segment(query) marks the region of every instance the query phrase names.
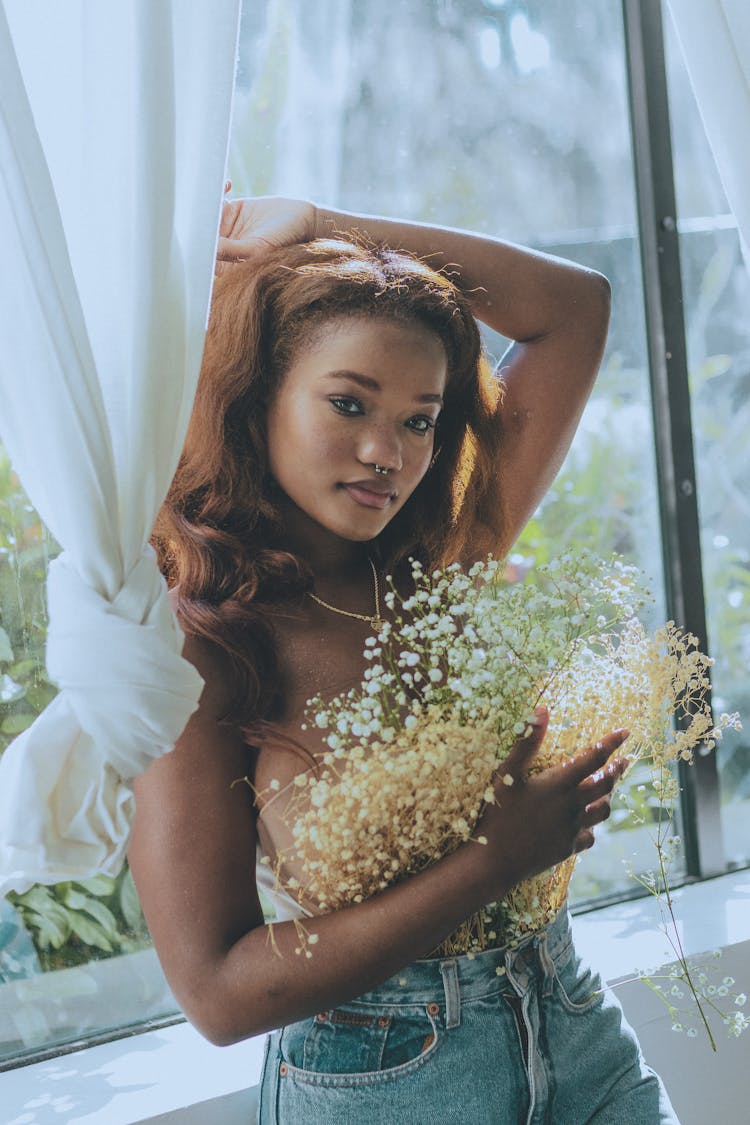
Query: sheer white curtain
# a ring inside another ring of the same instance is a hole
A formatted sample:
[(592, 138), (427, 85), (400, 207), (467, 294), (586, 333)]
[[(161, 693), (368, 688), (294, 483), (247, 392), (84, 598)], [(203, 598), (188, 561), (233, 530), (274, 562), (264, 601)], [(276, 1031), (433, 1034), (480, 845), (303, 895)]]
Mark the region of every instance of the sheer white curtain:
[(670, 0), (670, 8), (698, 105), (729, 203), (736, 219), (742, 238), (746, 264), (750, 267), (750, 87), (750, 3), (746, 0)]
[(173, 745), (199, 700), (203, 680), (180, 655), (182, 639), (147, 537), (178, 462), (194, 397), (208, 309), (230, 123), (240, 0), (185, 3), (178, 0), (132, 0), (103, 4), (95, 0), (9, 0), (0, 6), (0, 435), (33, 505), (64, 550), (50, 566), (47, 665), (61, 692), (43, 714), (8, 748), (0, 764), (0, 892), (120, 868), (134, 806), (129, 780)]

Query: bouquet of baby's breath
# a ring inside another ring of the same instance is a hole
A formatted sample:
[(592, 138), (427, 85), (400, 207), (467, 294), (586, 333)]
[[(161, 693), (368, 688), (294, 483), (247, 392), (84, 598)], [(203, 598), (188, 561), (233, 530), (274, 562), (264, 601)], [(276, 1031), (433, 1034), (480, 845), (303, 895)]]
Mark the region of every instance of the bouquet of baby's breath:
[[(535, 568), (525, 582), (507, 582), (504, 562), (490, 558), (466, 571), (456, 564), (428, 575), (416, 560), (412, 564), (413, 594), (401, 600), (392, 585), (386, 597), (391, 617), (366, 644), (367, 666), (361, 686), (326, 702), (319, 698), (308, 700), (308, 723), (320, 729), (325, 750), (319, 770), (300, 775), (286, 813), (298, 865), (305, 873), (304, 884), (288, 888), (317, 913), (360, 902), (441, 858), (475, 835), (475, 828), (486, 803), (495, 801), (493, 780), (502, 774), (503, 763), (540, 701), (550, 710), (548, 733), (533, 768), (542, 770), (571, 756), (612, 728), (629, 726), (628, 757), (650, 764), (658, 798), (669, 809), (678, 791), (671, 767), (677, 759), (689, 760), (696, 745), (713, 746), (723, 727), (738, 724), (737, 716), (723, 716), (716, 727), (707, 702), (709, 659), (698, 650), (696, 640), (669, 623), (649, 634), (635, 615), (647, 599), (636, 569), (615, 558), (606, 563), (581, 550)], [(508, 897), (479, 911), (435, 951), (435, 955), (474, 953), (488, 947), (516, 943), (552, 919), (564, 903), (575, 858), (516, 887)]]

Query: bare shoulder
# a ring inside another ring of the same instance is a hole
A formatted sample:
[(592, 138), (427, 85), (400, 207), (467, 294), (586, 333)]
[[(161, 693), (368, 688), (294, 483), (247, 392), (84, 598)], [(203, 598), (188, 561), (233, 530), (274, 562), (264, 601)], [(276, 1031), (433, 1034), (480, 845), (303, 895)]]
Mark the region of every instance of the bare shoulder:
[[(209, 711), (214, 712), (219, 717), (231, 702), (231, 678), (229, 674), (229, 660), (227, 654), (220, 646), (186, 630), (182, 653), (183, 658), (191, 662), (206, 683), (200, 701), (200, 709), (205, 713)], [(178, 622), (184, 627), (178, 613), (178, 602), (175, 588), (167, 592), (173, 610), (178, 617)]]
[[(151, 794), (168, 798), (167, 808), (178, 808), (185, 794), (192, 805), (194, 786), (199, 785), (204, 798), (215, 791), (215, 799), (221, 803), (237, 803), (226, 793), (226, 784), (246, 775), (252, 766), (253, 753), (236, 727), (219, 722), (231, 703), (232, 682), (227, 654), (217, 645), (205, 639), (186, 632), (182, 656), (192, 664), (204, 680), (204, 687), (198, 705), (172, 750), (154, 763), (136, 782), (137, 806), (147, 804)], [(170, 595), (173, 607), (176, 600)]]

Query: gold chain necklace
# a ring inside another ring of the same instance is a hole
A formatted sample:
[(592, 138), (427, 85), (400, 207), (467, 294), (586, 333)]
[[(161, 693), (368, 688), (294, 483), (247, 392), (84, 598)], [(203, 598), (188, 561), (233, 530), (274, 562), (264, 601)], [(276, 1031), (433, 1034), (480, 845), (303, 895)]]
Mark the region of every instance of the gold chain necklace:
[(372, 570), (374, 586), (375, 614), (371, 615), (357, 613), (340, 609), (328, 603), (308, 590), (309, 597), (319, 605), (337, 614), (369, 623), (373, 630), (377, 633), (381, 630), (383, 623), (380, 611), (379, 587), (377, 571), (372, 559), (368, 557), (368, 561)]

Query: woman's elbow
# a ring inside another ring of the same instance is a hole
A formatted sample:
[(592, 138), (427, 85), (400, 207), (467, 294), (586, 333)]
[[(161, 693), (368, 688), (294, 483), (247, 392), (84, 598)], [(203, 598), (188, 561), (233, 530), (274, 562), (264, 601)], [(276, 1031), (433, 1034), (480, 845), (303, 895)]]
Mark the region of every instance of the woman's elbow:
[(606, 342), (610, 319), (612, 290), (610, 283), (606, 276), (596, 271), (581, 267), (578, 278), (578, 283), (574, 299), (575, 317), (578, 332), (582, 334), (588, 348), (592, 348), (599, 356)]
[(225, 1047), (232, 1046), (246, 1039), (252, 1038), (256, 1034), (261, 1033), (252, 1031), (242, 1033), (234, 1026), (225, 1021), (221, 1021), (217, 1023), (200, 1023), (190, 1018), (189, 1022), (193, 1025), (203, 1038), (216, 1047)]
[(270, 1029), (254, 1018), (252, 1014), (245, 1011), (240, 1013), (234, 1009), (232, 1004), (225, 1004), (204, 1000), (185, 1003), (182, 1010), (187, 1019), (200, 1035), (213, 1045), (219, 1047), (227, 1047), (261, 1034)]
[(608, 325), (611, 311), (612, 289), (609, 279), (603, 274), (594, 270), (586, 270), (590, 302), (595, 316), (601, 321), (605, 328)]
[(582, 304), (586, 309), (590, 309), (592, 313), (608, 320), (611, 303), (612, 288), (608, 278), (598, 271), (584, 266), (578, 266), (576, 272), (576, 279), (577, 283), (574, 293), (574, 298), (577, 304)]
[(190, 1024), (210, 1043), (220, 1047), (229, 1046), (263, 1033), (270, 1029), (268, 1020), (263, 1020), (261, 999), (249, 994), (245, 985), (245, 990), (220, 969), (214, 972), (193, 974), (189, 981), (176, 982), (171, 980), (173, 992), (182, 1012)]

